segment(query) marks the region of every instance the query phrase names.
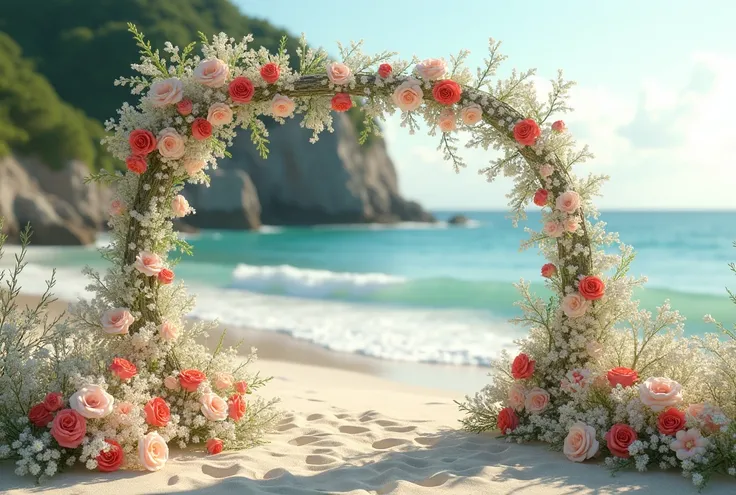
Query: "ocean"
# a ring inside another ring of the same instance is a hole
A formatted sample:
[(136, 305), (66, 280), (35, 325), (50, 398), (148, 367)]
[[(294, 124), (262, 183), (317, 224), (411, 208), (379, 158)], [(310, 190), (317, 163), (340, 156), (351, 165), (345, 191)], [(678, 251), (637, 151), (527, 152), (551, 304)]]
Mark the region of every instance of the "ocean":
[[(183, 260), (175, 269), (178, 280), (184, 280), (199, 300), (192, 318), (218, 318), (223, 324), (283, 333), (337, 351), (360, 354), (388, 360), (462, 365), (485, 366), (502, 348), (511, 348), (514, 340), (527, 332), (506, 322), (520, 313), (513, 303), (519, 298), (512, 284), (522, 278), (531, 282), (534, 292), (548, 297), (538, 271), (544, 262), (536, 250), (519, 252), (520, 241), (526, 238), (522, 225), (514, 229), (505, 212), (461, 212), (473, 220), (466, 226), (450, 226), (445, 222), (452, 212), (434, 212), (443, 221), (436, 225), (417, 224), (320, 226), (309, 228), (264, 227), (261, 232), (204, 231), (187, 237), (196, 254)], [(736, 320), (736, 307), (728, 300), (725, 287), (736, 288), (736, 279), (727, 266), (736, 258), (736, 212), (604, 212), (602, 216), (610, 231), (619, 231), (622, 241), (635, 247), (638, 254), (630, 273), (649, 277), (646, 288), (637, 292), (644, 308), (653, 310), (666, 299), (687, 318), (686, 334), (699, 334), (716, 329), (701, 320), (706, 312), (730, 325)], [(40, 247), (31, 249), (24, 281), (26, 292), (39, 292), (52, 267), (57, 268), (57, 296), (64, 298), (85, 297), (86, 280), (79, 271), (86, 264), (101, 269), (105, 266), (94, 248), (62, 248)], [(529, 216), (527, 224), (537, 229), (541, 218), (538, 213)], [(8, 265), (10, 255), (1, 264)]]

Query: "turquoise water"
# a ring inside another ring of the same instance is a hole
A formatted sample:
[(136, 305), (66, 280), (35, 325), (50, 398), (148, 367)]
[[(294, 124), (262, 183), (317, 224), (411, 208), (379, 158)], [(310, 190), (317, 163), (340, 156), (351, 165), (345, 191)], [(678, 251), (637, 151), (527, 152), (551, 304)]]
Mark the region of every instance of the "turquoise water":
[[(223, 322), (282, 332), (338, 350), (398, 360), (482, 364), (525, 332), (504, 322), (519, 313), (513, 305), (518, 296), (511, 284), (524, 277), (539, 295), (547, 296), (538, 272), (543, 260), (534, 250), (519, 252), (519, 242), (526, 237), (522, 227), (514, 229), (504, 212), (463, 212), (475, 221), (468, 226), (405, 224), (394, 226), (330, 226), (307, 228), (265, 228), (263, 232), (206, 231), (189, 238), (196, 256), (186, 259), (176, 268), (177, 278), (185, 280), (200, 297), (193, 317), (220, 318)], [(602, 215), (610, 231), (619, 231), (623, 241), (636, 247), (638, 255), (630, 272), (650, 278), (647, 288), (636, 293), (645, 308), (653, 309), (667, 299), (688, 318), (687, 332), (699, 334), (714, 328), (701, 322), (706, 312), (725, 322), (736, 322), (736, 308), (726, 298), (725, 286), (736, 287), (736, 279), (726, 266), (736, 258), (733, 242), (736, 237), (736, 212), (609, 212)], [(80, 249), (48, 249), (34, 253), (33, 264), (69, 269), (85, 263), (102, 266), (93, 251)], [(537, 229), (540, 219), (538, 214), (529, 216), (528, 225)], [(450, 216), (449, 212), (436, 213), (442, 221)], [(77, 280), (65, 271), (67, 281)]]

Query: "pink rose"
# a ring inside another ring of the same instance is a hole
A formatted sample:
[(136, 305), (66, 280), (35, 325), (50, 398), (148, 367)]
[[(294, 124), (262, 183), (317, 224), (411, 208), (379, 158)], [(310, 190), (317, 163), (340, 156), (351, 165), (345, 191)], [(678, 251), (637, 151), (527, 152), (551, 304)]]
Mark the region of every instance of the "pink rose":
[(474, 125), (482, 120), (482, 109), (480, 105), (476, 103), (472, 103), (465, 107), (461, 111), (461, 119), (464, 124), (469, 125)]
[(528, 355), (524, 353), (520, 353), (512, 362), (511, 371), (513, 378), (517, 380), (530, 378), (533, 374), (535, 369), (535, 360), (531, 360)]
[(568, 213), (573, 213), (579, 208), (581, 204), (581, 200), (579, 194), (574, 191), (566, 191), (556, 198), (556, 205), (557, 209), (563, 212)]
[(208, 112), (207, 120), (214, 126), (222, 126), (231, 123), (233, 119), (233, 112), (227, 104), (218, 102), (211, 105)]
[(523, 385), (519, 383), (513, 383), (509, 389), (508, 394), (508, 406), (517, 411), (522, 411), (525, 405), (526, 391)]
[(442, 132), (445, 133), (453, 131), (456, 129), (456, 116), (453, 110), (449, 109), (444, 109), (440, 114), (438, 120), (438, 125)]
[(172, 209), (174, 216), (180, 218), (185, 216), (190, 212), (190, 207), (188, 202), (185, 197), (181, 195), (178, 195), (173, 198), (172, 203)]
[(519, 423), (518, 417), (512, 408), (507, 407), (502, 409), (499, 413), (497, 419), (497, 425), (502, 434), (507, 434), (514, 431), (518, 427)]
[(579, 218), (571, 216), (566, 218), (563, 222), (564, 231), (568, 232), (573, 233), (577, 231), (580, 225)]
[(430, 58), (424, 60), (416, 65), (416, 71), (420, 76), (422, 78), (430, 81), (440, 79), (446, 74), (446, 62), (442, 59), (436, 59)]
[(191, 114), (193, 109), (193, 104), (191, 100), (186, 98), (178, 102), (176, 106), (178, 113), (182, 116), (187, 116)]
[(690, 429), (688, 430), (681, 430), (676, 433), (676, 439), (670, 445), (670, 449), (675, 452), (678, 459), (682, 461), (698, 455), (704, 454), (709, 443), (708, 439), (703, 437), (702, 436), (700, 431), (696, 429)]
[(623, 387), (628, 387), (633, 386), (638, 379), (638, 373), (634, 370), (624, 367), (615, 367), (608, 371), (606, 376), (611, 387), (615, 387), (620, 384)]
[(722, 427), (713, 420), (713, 414), (722, 414), (722, 411), (718, 408), (710, 405), (706, 406), (703, 402), (698, 404), (692, 404), (688, 406), (686, 412), (690, 419), (701, 423), (705, 429), (711, 432), (717, 432)]
[(146, 417), (146, 423), (155, 427), (164, 427), (170, 422), (170, 409), (167, 403), (161, 397), (156, 397), (147, 402), (144, 408), (144, 412)]
[(553, 123), (551, 127), (553, 131), (559, 133), (564, 132), (566, 128), (564, 123), (562, 120), (558, 120)]
[(219, 372), (214, 375), (213, 380), (214, 387), (218, 390), (224, 390), (230, 388), (233, 384), (233, 377), (229, 373)]
[(204, 393), (200, 399), (202, 413), (209, 421), (224, 421), (228, 416), (228, 405), (226, 401), (214, 393)]
[(145, 156), (151, 153), (156, 147), (156, 138), (150, 131), (143, 129), (136, 129), (131, 132), (129, 136), (129, 144), (131, 148), (131, 154), (145, 157)]
[(63, 409), (55, 415), (50, 433), (59, 445), (64, 448), (76, 448), (83, 443), (86, 433), (86, 419), (76, 411), (72, 409)]
[(541, 275), (546, 278), (550, 278), (554, 276), (557, 271), (557, 269), (555, 265), (551, 263), (546, 263), (548, 264), (543, 265), (541, 269)]
[(129, 402), (119, 402), (118, 404), (117, 402), (115, 408), (118, 413), (124, 415), (129, 415), (133, 409), (133, 405)]
[(43, 403), (40, 403), (35, 405), (30, 408), (27, 416), (30, 422), (35, 426), (39, 428), (45, 428), (53, 420), (54, 416), (51, 411), (49, 411)]
[(181, 371), (179, 375), (179, 380), (180, 384), (185, 391), (190, 392), (196, 392), (200, 384), (206, 380), (206, 375), (202, 372), (198, 370), (194, 369), (187, 369)]
[(237, 394), (233, 394), (228, 401), (228, 415), (233, 421), (237, 422), (241, 420), (245, 414), (246, 410), (246, 403), (242, 395)]
[(127, 360), (122, 358), (114, 358), (111, 363), (109, 367), (110, 371), (120, 379), (124, 381), (136, 376), (137, 372), (137, 368), (134, 364)]
[(157, 279), (161, 285), (167, 285), (171, 283), (174, 279), (175, 275), (173, 271), (169, 269), (165, 268), (158, 272)]
[(203, 118), (199, 117), (193, 121), (191, 125), (192, 137), (196, 140), (200, 141), (205, 140), (212, 136), (212, 124), (207, 120)]
[(216, 88), (222, 87), (229, 75), (229, 67), (225, 62), (216, 58), (214, 59), (204, 60), (196, 67), (193, 73), (194, 80), (207, 87)]
[(253, 83), (247, 78), (243, 76), (240, 76), (233, 79), (229, 85), (228, 91), (232, 100), (237, 103), (246, 103), (250, 102), (254, 94), (255, 90)]
[(161, 326), (159, 330), (160, 335), (164, 340), (169, 341), (175, 340), (178, 336), (179, 332), (178, 328), (172, 323), (168, 321), (164, 321)]
[(263, 80), (268, 84), (273, 84), (279, 79), (280, 75), (280, 68), (278, 64), (272, 62), (263, 65), (260, 69), (260, 74)]
[(575, 293), (569, 294), (562, 299), (561, 304), (562, 309), (565, 315), (570, 318), (577, 318), (582, 316), (586, 313), (590, 303), (578, 293), (576, 291)]
[(104, 333), (112, 335), (118, 335), (127, 334), (130, 326), (135, 320), (127, 308), (116, 308), (106, 311), (101, 318), (101, 323)]
[(544, 164), (540, 166), (539, 171), (540, 175), (542, 178), (546, 178), (552, 175), (554, 171), (554, 167), (552, 165), (548, 164)]
[(51, 392), (46, 395), (43, 401), (43, 403), (47, 410), (52, 412), (56, 411), (60, 409), (64, 406), (64, 400), (61, 393), (55, 392)]
[(334, 62), (327, 65), (327, 75), (329, 79), (333, 84), (338, 85), (346, 85), (350, 80), (351, 72), (350, 68), (346, 65), (338, 62)]
[(157, 471), (163, 468), (168, 459), (169, 453), (169, 449), (163, 437), (158, 432), (150, 432), (139, 440), (139, 460), (143, 467), (150, 471)]
[(586, 276), (579, 281), (579, 293), (588, 300), (599, 300), (605, 295), (605, 284), (601, 279), (595, 276)]
[(239, 381), (234, 384), (235, 388), (238, 393), (242, 395), (242, 394), (246, 394), (248, 390), (248, 386), (247, 382), (243, 381)]
[(206, 443), (206, 448), (209, 454), (214, 455), (221, 453), (223, 449), (223, 441), (218, 438), (211, 438)]
[(157, 81), (152, 84), (148, 94), (152, 106), (159, 108), (175, 104), (181, 101), (183, 96), (183, 89), (182, 82), (177, 78), (171, 78), (163, 80)]
[(116, 199), (110, 203), (109, 212), (112, 216), (117, 216), (123, 213), (125, 209), (125, 205), (122, 200)]
[(292, 99), (287, 96), (279, 94), (276, 94), (273, 98), (271, 104), (271, 110), (274, 117), (279, 117), (284, 118), (288, 117), (292, 115), (295, 109), (295, 103)]
[(126, 166), (128, 170), (138, 175), (144, 174), (148, 167), (145, 157), (138, 155), (131, 155), (126, 158)]
[(146, 251), (141, 251), (137, 256), (133, 266), (140, 272), (148, 276), (156, 276), (163, 268), (163, 264), (161, 259), (157, 254)]
[(641, 402), (655, 412), (659, 412), (669, 407), (674, 406), (682, 401), (682, 386), (678, 383), (670, 379), (663, 377), (650, 377), (639, 385), (639, 393)]
[(206, 162), (203, 160), (187, 160), (184, 165), (184, 167), (188, 175), (191, 177), (199, 173), (206, 166)]
[(391, 65), (387, 63), (384, 63), (379, 66), (378, 70), (378, 74), (381, 78), (385, 79), (389, 77), (393, 70)]
[(514, 139), (520, 144), (526, 146), (533, 146), (541, 134), (541, 131), (537, 123), (532, 119), (527, 119), (517, 122), (513, 129)]
[(616, 457), (623, 458), (625, 459), (630, 457), (628, 448), (638, 437), (637, 433), (628, 425), (621, 423), (613, 425), (609, 431), (605, 434), (605, 438), (609, 451)]
[(564, 441), (563, 452), (568, 459), (574, 462), (582, 462), (594, 456), (599, 451), (599, 442), (596, 440), (595, 429), (581, 422), (577, 422), (570, 427), (568, 434)]
[(562, 236), (565, 232), (563, 224), (559, 222), (555, 221), (549, 221), (544, 224), (543, 231), (547, 236), (554, 238), (558, 238)]
[(590, 357), (594, 359), (600, 357), (603, 353), (603, 346), (599, 342), (595, 341), (589, 341), (586, 345), (586, 350)]
[(405, 81), (395, 89), (392, 95), (392, 99), (395, 105), (401, 110), (405, 112), (415, 111), (423, 103), (423, 93), (419, 81), (410, 79)]
[(540, 207), (545, 207), (548, 201), (549, 194), (548, 190), (543, 188), (539, 188), (535, 193), (533, 199), (534, 204)]
[(549, 403), (550, 397), (548, 392), (538, 387), (535, 387), (528, 392), (526, 396), (525, 403), (526, 410), (531, 413), (539, 413), (545, 410)]
[(668, 408), (660, 413), (657, 419), (657, 428), (660, 433), (666, 435), (674, 435), (679, 431), (685, 429), (686, 425), (686, 418), (685, 413), (673, 407)]
[(114, 398), (98, 385), (86, 385), (80, 389), (70, 397), (69, 403), (71, 408), (87, 419), (97, 419), (104, 418), (113, 412)]
[(160, 154), (165, 158), (178, 159), (184, 156), (185, 152), (185, 145), (183, 137), (173, 128), (169, 127), (162, 130), (158, 136), (158, 143), (157, 147)]
[(181, 387), (179, 381), (176, 377), (170, 375), (165, 378), (163, 383), (166, 388), (173, 391), (178, 391)]

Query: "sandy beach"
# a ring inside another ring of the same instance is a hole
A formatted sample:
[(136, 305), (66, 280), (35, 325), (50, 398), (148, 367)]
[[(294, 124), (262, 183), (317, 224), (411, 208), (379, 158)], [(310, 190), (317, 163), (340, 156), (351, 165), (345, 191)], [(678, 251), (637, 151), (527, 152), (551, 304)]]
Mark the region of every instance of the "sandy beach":
[[(255, 367), (275, 379), (262, 391), (265, 397), (281, 397), (284, 416), (275, 432), (268, 436), (268, 444), (253, 449), (210, 456), (198, 450), (174, 451), (164, 470), (155, 473), (121, 472), (105, 475), (80, 469), (58, 475), (39, 487), (32, 479), (15, 477), (12, 462), (0, 463), (0, 494), (82, 494), (117, 493), (134, 494), (173, 493), (221, 494), (230, 493), (290, 495), (322, 493), (359, 494), (516, 494), (698, 493), (676, 473), (622, 473), (614, 477), (599, 463), (576, 464), (567, 460), (561, 453), (549, 451), (545, 446), (509, 444), (493, 435), (475, 435), (457, 431), (459, 414), (453, 400), (463, 397), (457, 391), (411, 385), (382, 377), (381, 361), (332, 353), (277, 335), (251, 332), (252, 344), (260, 348), (261, 359)], [(732, 481), (716, 479), (704, 492), (714, 494), (733, 493)], [(57, 303), (55, 309), (62, 310), (65, 303)]]

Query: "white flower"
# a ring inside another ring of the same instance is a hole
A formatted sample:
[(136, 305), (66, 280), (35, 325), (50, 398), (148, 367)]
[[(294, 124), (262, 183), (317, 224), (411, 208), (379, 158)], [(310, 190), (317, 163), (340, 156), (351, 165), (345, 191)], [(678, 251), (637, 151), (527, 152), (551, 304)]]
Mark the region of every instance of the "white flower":
[(222, 421), (226, 419), (228, 415), (228, 406), (226, 401), (214, 393), (204, 393), (200, 400), (202, 413), (209, 421)]
[(130, 326), (135, 320), (127, 308), (115, 308), (105, 312), (101, 318), (101, 324), (104, 332), (113, 335), (127, 334)]
[(584, 297), (577, 292), (569, 294), (562, 299), (561, 304), (562, 309), (566, 316), (570, 318), (578, 318), (585, 315), (590, 304)]
[(157, 81), (152, 84), (148, 95), (152, 105), (159, 108), (178, 103), (183, 97), (183, 86), (181, 81), (177, 78), (170, 78), (158, 81)]
[(708, 439), (701, 436), (700, 430), (695, 429), (690, 429), (686, 430), (681, 430), (677, 432), (675, 441), (670, 444), (670, 449), (676, 452), (677, 459), (685, 460), (695, 456), (704, 454), (707, 446), (708, 446)]
[(193, 72), (193, 76), (194, 80), (205, 86), (216, 88), (222, 87), (225, 83), (229, 75), (229, 67), (224, 61), (215, 58), (200, 62)]

